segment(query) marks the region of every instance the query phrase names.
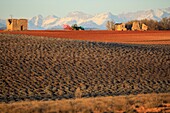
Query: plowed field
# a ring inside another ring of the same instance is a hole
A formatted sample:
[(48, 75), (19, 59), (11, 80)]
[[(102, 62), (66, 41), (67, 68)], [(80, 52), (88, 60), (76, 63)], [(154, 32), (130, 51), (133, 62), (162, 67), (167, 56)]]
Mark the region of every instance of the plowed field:
[(5, 33), (18, 34), (24, 34), (38, 36), (45, 36), (50, 37), (63, 38), (80, 40), (84, 40), (102, 42), (109, 42), (124, 43), (141, 44), (170, 44), (170, 31), (128, 31), (124, 32), (114, 31), (106, 31), (102, 30), (94, 31), (77, 31), (51, 30), (38, 30), (36, 31), (30, 30), (26, 31), (17, 31), (9, 32), (5, 31)]
[(148, 45), (120, 44), (112, 43), (94, 42), (70, 40), (53, 38), (34, 36), (4, 34), (0, 34), (0, 102), (5, 102), (26, 100), (27, 99), (32, 100), (65, 99), (78, 97), (76, 95), (77, 89), (81, 89), (82, 93), (82, 97), (91, 97), (106, 96), (138, 94), (159, 93), (170, 93), (170, 70), (169, 66), (170, 62), (170, 45)]

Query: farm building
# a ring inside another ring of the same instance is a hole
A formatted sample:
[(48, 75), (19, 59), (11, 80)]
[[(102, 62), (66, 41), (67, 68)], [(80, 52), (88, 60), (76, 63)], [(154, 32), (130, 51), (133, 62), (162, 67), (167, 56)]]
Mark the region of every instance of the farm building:
[(115, 26), (115, 30), (118, 31), (126, 31), (128, 29), (125, 28), (125, 24), (123, 23), (116, 23)]
[(143, 31), (147, 31), (148, 30), (148, 26), (144, 24), (142, 24), (142, 29)]
[(147, 31), (148, 30), (148, 26), (144, 24), (140, 25), (142, 24), (139, 24), (139, 22), (133, 22), (132, 29), (132, 31), (138, 31), (142, 30), (143, 31)]
[(140, 27), (139, 22), (133, 22), (132, 27), (132, 31), (137, 31), (141, 30)]
[(28, 28), (28, 20), (26, 19), (8, 19), (6, 20), (7, 30), (19, 30), (20, 31), (29, 29)]

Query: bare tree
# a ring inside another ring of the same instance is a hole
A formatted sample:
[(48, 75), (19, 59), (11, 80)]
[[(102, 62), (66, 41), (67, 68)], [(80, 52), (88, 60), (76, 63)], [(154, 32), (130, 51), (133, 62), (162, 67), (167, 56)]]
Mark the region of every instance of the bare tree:
[(115, 29), (115, 25), (114, 21), (107, 21), (106, 26), (107, 29), (110, 30), (114, 30)]
[(170, 18), (163, 18), (159, 23), (159, 29), (162, 30), (170, 30)]
[(111, 26), (111, 30), (115, 30), (115, 25), (114, 21), (110, 21)]
[(110, 21), (107, 21), (106, 26), (107, 30), (110, 30)]

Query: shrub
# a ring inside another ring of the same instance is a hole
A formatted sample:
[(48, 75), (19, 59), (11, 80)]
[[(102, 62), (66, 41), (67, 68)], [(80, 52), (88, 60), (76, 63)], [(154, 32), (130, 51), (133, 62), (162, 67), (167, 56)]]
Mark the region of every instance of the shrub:
[(78, 87), (75, 92), (75, 98), (81, 98), (82, 96), (82, 92), (80, 88), (81, 87)]

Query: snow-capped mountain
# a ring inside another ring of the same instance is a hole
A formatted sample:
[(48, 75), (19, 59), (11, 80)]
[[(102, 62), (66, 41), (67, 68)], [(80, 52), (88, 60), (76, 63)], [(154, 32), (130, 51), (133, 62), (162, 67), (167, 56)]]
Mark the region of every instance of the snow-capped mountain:
[(61, 19), (60, 18), (54, 15), (50, 15), (48, 16), (43, 20), (42, 27), (46, 29), (50, 29), (52, 26), (53, 25), (57, 22), (57, 20)]
[[(163, 9), (150, 10), (133, 12), (122, 14), (117, 15), (113, 15), (111, 12), (107, 12), (101, 13), (95, 15), (91, 15), (83, 12), (77, 11), (68, 13), (66, 16), (61, 18), (54, 15), (50, 15), (46, 17), (41, 16), (43, 15), (38, 15), (33, 17), (29, 19), (29, 29), (62, 29), (63, 24), (68, 24), (70, 25), (77, 24), (86, 28), (105, 29), (106, 29), (105, 25), (108, 20), (113, 21), (117, 23), (121, 22), (125, 22), (133, 20), (149, 19), (153, 19), (159, 21), (163, 18), (166, 17), (170, 17), (170, 7)], [(5, 20), (0, 19), (0, 28), (5, 26), (6, 24)]]
[(0, 19), (0, 30), (6, 29), (6, 20)]
[(55, 22), (52, 26), (51, 24), (51, 28), (53, 28), (57, 26), (59, 27), (64, 25), (62, 24), (67, 24), (71, 25), (76, 24), (83, 26), (86, 28), (92, 28), (101, 29), (105, 29), (105, 25), (108, 20), (115, 21), (115, 20), (119, 22), (120, 19), (116, 16), (109, 12), (97, 14), (93, 16), (92, 15), (81, 12), (79, 12), (75, 11), (77, 12), (73, 12), (69, 13), (66, 17), (61, 18), (56, 21)]
[(45, 27), (43, 23), (43, 27), (46, 29), (56, 28), (62, 28), (63, 24), (68, 24), (70, 25), (77, 24), (86, 28), (93, 28), (102, 29), (106, 29), (106, 23), (109, 19), (109, 21), (113, 21), (117, 23), (130, 21), (131, 20), (151, 19), (153, 19), (159, 21), (163, 18), (166, 17), (170, 17), (170, 8), (165, 8), (167, 9), (160, 9), (152, 10), (140, 11), (123, 14), (118, 15), (114, 15), (110, 12), (106, 12), (97, 14), (96, 15), (92, 15), (82, 12), (77, 11), (68, 13), (67, 16), (66, 16), (62, 18), (55, 18), (54, 21), (49, 24), (46, 25), (49, 27)]
[(123, 14), (118, 15), (118, 17), (123, 19), (124, 22), (132, 20), (138, 20), (147, 19), (151, 19), (159, 21), (163, 18), (166, 17), (170, 17), (170, 12), (169, 12), (167, 8), (167, 10), (163, 9), (158, 9), (154, 10), (140, 11), (134, 12)]
[(94, 16), (91, 15), (83, 12), (77, 11), (73, 12), (68, 13), (66, 17), (71, 18), (73, 18), (81, 20), (89, 19), (90, 18)]
[(71, 12), (67, 14), (68, 15), (62, 18), (57, 19), (54, 24), (49, 27), (54, 28), (60, 28), (65, 24), (73, 25), (74, 24), (79, 24), (83, 23), (88, 19), (92, 17), (93, 16), (82, 12), (76, 11), (75, 12)]
[(119, 18), (111, 13), (109, 12), (105, 12), (107, 13), (102, 13), (98, 14), (93, 17), (88, 20), (90, 20), (97, 24), (97, 25), (101, 25), (106, 23), (108, 21), (119, 21)]
[(0, 28), (5, 27), (6, 27), (6, 21), (2, 19), (0, 19)]
[(165, 7), (165, 11), (170, 13), (170, 7), (166, 8)]
[(87, 29), (95, 29), (100, 28), (100, 26), (91, 20), (87, 21), (86, 21), (79, 24), (81, 26), (85, 27)]
[(40, 15), (32, 17), (29, 21), (29, 26), (28, 24), (29, 29), (43, 29), (42, 25), (43, 23), (44, 18), (43, 17), (42, 15)]

